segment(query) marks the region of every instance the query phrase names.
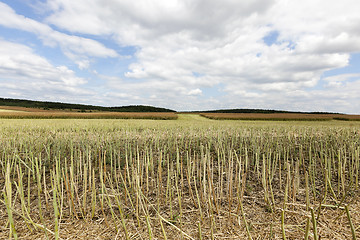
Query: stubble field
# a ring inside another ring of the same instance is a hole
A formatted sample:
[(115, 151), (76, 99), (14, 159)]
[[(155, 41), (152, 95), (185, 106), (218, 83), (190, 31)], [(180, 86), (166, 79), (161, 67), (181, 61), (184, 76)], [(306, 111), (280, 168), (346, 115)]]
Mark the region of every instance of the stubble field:
[(360, 122), (332, 121), (321, 122), (223, 121), (210, 120), (196, 115), (179, 115), (178, 120), (62, 119), (0, 119), (0, 239), (29, 239), (349, 239), (360, 237), (359, 169), (360, 165)]

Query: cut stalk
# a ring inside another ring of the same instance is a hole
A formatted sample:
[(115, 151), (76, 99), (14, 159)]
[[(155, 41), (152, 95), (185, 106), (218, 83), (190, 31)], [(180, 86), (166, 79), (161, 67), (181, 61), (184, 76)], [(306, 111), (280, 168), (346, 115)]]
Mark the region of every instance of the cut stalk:
[(284, 218), (285, 213), (284, 212), (286, 211), (282, 210), (281, 213), (281, 222), (282, 236), (283, 240), (286, 240), (285, 227), (285, 216)]
[(347, 215), (348, 221), (349, 219), (349, 224), (351, 229), (352, 235), (352, 239), (355, 240), (357, 239), (356, 234), (356, 232), (352, 222), (349, 210), (347, 205), (345, 205), (345, 210)]

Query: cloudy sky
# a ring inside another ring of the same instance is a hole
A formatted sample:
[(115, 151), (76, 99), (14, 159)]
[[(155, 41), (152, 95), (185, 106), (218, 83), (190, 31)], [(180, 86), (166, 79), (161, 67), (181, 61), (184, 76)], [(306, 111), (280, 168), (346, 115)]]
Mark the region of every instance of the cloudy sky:
[(176, 110), (204, 110), (224, 108), (252, 108), (306, 111), (327, 111), (360, 114), (360, 0), (241, 0), (39, 0), (0, 0), (0, 97), (90, 104), (106, 106), (117, 106), (139, 104), (170, 108)]

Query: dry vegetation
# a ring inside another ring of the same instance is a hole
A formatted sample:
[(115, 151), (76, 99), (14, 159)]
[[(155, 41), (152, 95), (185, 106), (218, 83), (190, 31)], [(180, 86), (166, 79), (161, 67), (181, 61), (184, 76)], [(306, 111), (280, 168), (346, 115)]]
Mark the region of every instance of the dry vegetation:
[(201, 121), (98, 120), (90, 119), (76, 120), (0, 119), (0, 239), (12, 238), (17, 239), (319, 239), (355, 239), (360, 236), (359, 170), (360, 166), (360, 124), (356, 122), (281, 122)]
[(311, 121), (317, 121), (338, 120), (343, 120), (360, 121), (360, 115), (356, 115), (334, 114), (309, 114), (287, 113), (231, 113), (202, 113), (201, 115), (210, 119), (223, 120), (275, 120), (273, 121), (280, 120), (288, 120)]
[(9, 111), (3, 111), (5, 112), (0, 111), (0, 118), (15, 119), (146, 119), (165, 120), (176, 119), (177, 117), (176, 113), (167, 113), (159, 112), (161, 113), (153, 112), (144, 113), (132, 112), (94, 112), (90, 113), (88, 112), (84, 113), (80, 112), (58, 111), (49, 111), (43, 110), (28, 112), (13, 112)]
[(8, 106), (0, 106), (0, 111), (3, 110), (11, 111), (16, 112), (48, 112), (48, 110), (46, 110), (38, 108), (28, 108), (24, 107)]
[(13, 110), (1, 109), (0, 109), (0, 113), (6, 113), (13, 112), (17, 112)]
[(11, 113), (18, 112), (23, 112), (20, 110), (16, 110), (12, 108), (5, 108), (0, 106), (0, 113), (8, 113), (13, 112)]

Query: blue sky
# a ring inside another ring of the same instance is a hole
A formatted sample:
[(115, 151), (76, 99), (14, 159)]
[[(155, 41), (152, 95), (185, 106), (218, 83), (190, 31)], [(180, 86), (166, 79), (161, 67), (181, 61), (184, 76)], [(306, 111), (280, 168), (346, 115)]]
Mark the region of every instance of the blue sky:
[(121, 0), (0, 0), (0, 97), (90, 104), (106, 106), (117, 106), (139, 104), (170, 108), (176, 110), (203, 110), (225, 108), (254, 108), (302, 111), (324, 111), (360, 114), (360, 9), (360, 2), (356, 0), (316, 0), (291, 1), (287, 0), (223, 0), (139, 0), (135, 1)]

